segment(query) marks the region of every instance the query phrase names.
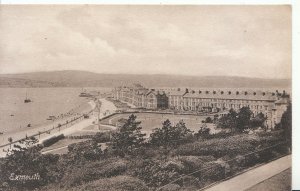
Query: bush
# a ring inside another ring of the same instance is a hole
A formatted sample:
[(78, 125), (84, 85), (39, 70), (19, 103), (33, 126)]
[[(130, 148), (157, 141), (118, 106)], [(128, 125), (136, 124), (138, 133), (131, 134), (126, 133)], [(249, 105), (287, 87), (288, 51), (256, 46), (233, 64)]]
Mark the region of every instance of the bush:
[(115, 161), (107, 160), (99, 162), (97, 161), (98, 162), (85, 163), (84, 165), (78, 166), (70, 166), (70, 167), (65, 174), (62, 181), (61, 181), (66, 188), (68, 188), (99, 179), (99, 178), (103, 178), (121, 175), (126, 169), (126, 161), (116, 159)]
[(93, 138), (94, 141), (98, 143), (102, 143), (109, 142), (110, 140), (110, 138), (111, 132), (97, 132), (95, 136)]
[(180, 176), (178, 172), (175, 171), (176, 168), (173, 168), (177, 165), (173, 165), (172, 168), (164, 162), (160, 161), (145, 160), (141, 161), (135, 162), (130, 165), (131, 172), (129, 173), (131, 174), (146, 182), (148, 186), (155, 187), (159, 187), (169, 183), (170, 182), (176, 179)]
[(252, 138), (246, 135), (239, 135), (237, 136), (233, 136), (225, 138), (213, 139), (205, 140), (201, 141), (197, 141), (193, 143), (182, 145), (177, 148), (175, 152), (179, 155), (183, 155), (188, 156), (188, 155), (199, 156), (205, 156), (209, 155), (214, 157), (219, 158), (226, 155), (235, 156), (238, 154), (241, 154), (246, 153), (255, 149), (255, 145), (259, 144), (256, 138)]
[[(61, 179), (62, 174), (57, 166), (58, 161), (59, 159), (58, 155), (54, 155), (50, 154), (42, 155), (39, 148), (35, 146), (31, 147), (24, 151), (16, 151), (11, 155), (10, 155), (5, 158), (1, 159), (0, 168), (0, 190), (35, 190), (35, 189), (57, 181)], [(24, 175), (33, 176), (38, 178), (33, 180), (15, 181), (9, 179), (12, 174), (19, 175)]]
[(81, 186), (71, 189), (74, 191), (149, 191), (149, 189), (144, 182), (136, 178), (128, 176), (116, 176), (116, 177), (100, 179)]
[(60, 140), (65, 138), (64, 134), (59, 134), (61, 135), (51, 137), (51, 138), (44, 140), (42, 143), (44, 147), (48, 147), (52, 145)]
[(198, 157), (196, 156), (181, 156), (179, 159), (182, 163), (184, 165), (184, 169), (185, 173), (190, 173), (199, 169), (203, 168), (205, 166), (205, 162)]

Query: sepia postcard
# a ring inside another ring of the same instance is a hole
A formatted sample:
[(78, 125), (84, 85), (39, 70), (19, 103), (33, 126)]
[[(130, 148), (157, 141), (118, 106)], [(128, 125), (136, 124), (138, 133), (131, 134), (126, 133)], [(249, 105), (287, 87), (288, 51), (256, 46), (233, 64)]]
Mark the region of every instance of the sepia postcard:
[(292, 5), (207, 5), (151, 4), (109, 5), (103, 4), (69, 5), (22, 5), (2, 4), (0, 8), (0, 190), (30, 190), (117, 191), (280, 191), (292, 190)]

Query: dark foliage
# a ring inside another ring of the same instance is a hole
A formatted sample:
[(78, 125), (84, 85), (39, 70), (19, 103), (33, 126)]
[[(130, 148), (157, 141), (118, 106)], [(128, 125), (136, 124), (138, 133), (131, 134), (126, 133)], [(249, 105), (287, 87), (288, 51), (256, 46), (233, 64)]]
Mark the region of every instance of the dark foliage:
[(150, 136), (150, 144), (157, 146), (170, 147), (178, 145), (184, 143), (188, 141), (189, 135), (191, 135), (192, 131), (187, 128), (185, 124), (182, 120), (174, 126), (173, 127), (171, 123), (168, 119), (162, 123), (163, 127), (161, 128), (156, 128)]
[(52, 145), (62, 139), (64, 139), (64, 135), (62, 134), (61, 134), (57, 136), (54, 136), (44, 141), (42, 142), (44, 143), (42, 143), (44, 147), (48, 147)]
[(119, 128), (119, 130), (112, 134), (111, 143), (111, 149), (113, 149), (117, 155), (122, 156), (124, 156), (131, 153), (142, 145), (144, 141), (145, 134), (142, 134), (141, 131), (142, 127), (140, 126), (141, 122), (137, 122), (136, 120), (136, 116), (132, 114), (127, 120), (124, 125)]

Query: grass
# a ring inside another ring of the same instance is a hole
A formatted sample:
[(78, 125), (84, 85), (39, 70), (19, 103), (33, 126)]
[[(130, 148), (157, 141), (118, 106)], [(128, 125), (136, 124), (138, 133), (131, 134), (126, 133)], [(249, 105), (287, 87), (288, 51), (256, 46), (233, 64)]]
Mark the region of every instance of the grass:
[(70, 144), (82, 142), (88, 140), (86, 139), (70, 139), (64, 138), (66, 139), (63, 139), (48, 147), (43, 148), (42, 152), (51, 150), (59, 148), (70, 145)]
[[(206, 120), (204, 119), (208, 116), (185, 115), (180, 115), (166, 114), (146, 113), (135, 113), (133, 114), (137, 116), (137, 121), (142, 121), (141, 126), (143, 127), (142, 131), (151, 133), (153, 129), (162, 127), (162, 123), (167, 119), (169, 119), (174, 125), (181, 120), (183, 120), (188, 128), (197, 133), (199, 129), (202, 124), (202, 120)], [(118, 122), (119, 119), (128, 119), (128, 117), (132, 114), (128, 113), (130, 114), (117, 114), (110, 117), (101, 121), (102, 124), (110, 124), (116, 126)]]

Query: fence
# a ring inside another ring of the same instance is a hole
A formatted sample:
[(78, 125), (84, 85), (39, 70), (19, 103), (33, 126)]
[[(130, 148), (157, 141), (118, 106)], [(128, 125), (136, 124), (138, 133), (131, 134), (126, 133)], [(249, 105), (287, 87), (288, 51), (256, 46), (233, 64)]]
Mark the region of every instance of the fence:
[(206, 165), (199, 169), (189, 173), (185, 174), (178, 178), (158, 188), (157, 191), (168, 190), (167, 187), (173, 184), (177, 184), (181, 187), (194, 187), (199, 190), (203, 190), (212, 185), (224, 180), (231, 178), (248, 170), (252, 168), (260, 165), (277, 159), (285, 156), (290, 153), (289, 148), (286, 142), (282, 142), (275, 145), (258, 150), (242, 155), (226, 161), (210, 164)]

